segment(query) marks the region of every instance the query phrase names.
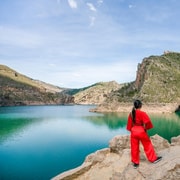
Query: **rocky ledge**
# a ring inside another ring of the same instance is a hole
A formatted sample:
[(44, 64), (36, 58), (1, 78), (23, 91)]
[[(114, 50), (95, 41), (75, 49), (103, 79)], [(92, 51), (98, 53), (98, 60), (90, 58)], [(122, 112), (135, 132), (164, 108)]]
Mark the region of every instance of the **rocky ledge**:
[(153, 180), (164, 179), (164, 180), (168, 179), (169, 180), (180, 179), (180, 136), (171, 138), (171, 144), (166, 140), (158, 135), (155, 135), (151, 137), (152, 142), (158, 155), (162, 156), (164, 158), (156, 164), (153, 164), (148, 161), (141, 146), (140, 149), (141, 154), (140, 155), (140, 165), (138, 169), (134, 169), (130, 161), (130, 148), (129, 135), (125, 135), (123, 136), (115, 136), (109, 143), (109, 147), (95, 152), (87, 156), (83, 164), (76, 168), (65, 172), (51, 179), (54, 180), (97, 180), (101, 179), (106, 180), (126, 180), (124, 179), (133, 180), (142, 180), (146, 179)]

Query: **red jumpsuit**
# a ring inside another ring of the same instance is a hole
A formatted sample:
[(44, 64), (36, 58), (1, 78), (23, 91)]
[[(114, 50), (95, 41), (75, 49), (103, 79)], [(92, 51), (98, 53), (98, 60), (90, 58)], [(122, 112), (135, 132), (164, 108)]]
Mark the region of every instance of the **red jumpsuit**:
[(128, 119), (127, 126), (127, 130), (131, 131), (131, 152), (131, 161), (134, 163), (139, 164), (139, 144), (140, 140), (143, 146), (147, 159), (151, 162), (155, 161), (157, 158), (157, 156), (154, 150), (154, 148), (148, 135), (146, 132), (146, 130), (153, 128), (153, 125), (150, 119), (147, 114), (139, 109), (136, 109), (136, 115), (135, 119), (136, 123), (134, 125), (133, 123), (131, 113), (129, 114)]

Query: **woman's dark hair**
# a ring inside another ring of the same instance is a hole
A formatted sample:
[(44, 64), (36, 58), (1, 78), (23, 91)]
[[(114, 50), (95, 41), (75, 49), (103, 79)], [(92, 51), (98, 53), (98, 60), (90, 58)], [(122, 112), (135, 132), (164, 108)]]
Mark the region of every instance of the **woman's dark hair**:
[(136, 111), (134, 110), (141, 108), (142, 106), (142, 102), (139, 100), (135, 100), (134, 102), (134, 106), (132, 110), (132, 119), (134, 124), (135, 122)]

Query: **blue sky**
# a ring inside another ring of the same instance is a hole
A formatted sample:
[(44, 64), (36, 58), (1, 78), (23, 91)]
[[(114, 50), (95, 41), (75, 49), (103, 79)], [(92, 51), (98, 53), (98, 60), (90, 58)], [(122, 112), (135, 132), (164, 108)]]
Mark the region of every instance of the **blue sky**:
[(142, 62), (143, 58), (153, 55), (162, 55), (165, 50), (180, 52), (180, 1), (178, 0), (0, 0), (0, 64), (6, 65), (15, 70), (32, 78), (56, 85), (62, 87), (75, 88), (79, 88), (91, 85), (97, 82), (105, 82), (114, 80), (121, 83), (134, 81), (136, 77), (137, 65)]

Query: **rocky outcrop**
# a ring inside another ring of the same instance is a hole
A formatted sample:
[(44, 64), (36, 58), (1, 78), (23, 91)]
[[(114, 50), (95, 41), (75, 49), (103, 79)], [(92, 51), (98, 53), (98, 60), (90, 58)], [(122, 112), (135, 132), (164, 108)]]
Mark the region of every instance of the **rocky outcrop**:
[(180, 90), (179, 92), (180, 82), (179, 78), (180, 76), (180, 53), (169, 52), (160, 56), (151, 56), (143, 59), (142, 63), (139, 63), (138, 66), (135, 81), (130, 83), (125, 83), (124, 86), (110, 94), (104, 102), (99, 105), (94, 111), (99, 112), (122, 112), (128, 105), (128, 103), (132, 103), (136, 98), (142, 100), (143, 104), (153, 104), (154, 108), (153, 112), (156, 112), (159, 108), (161, 112), (174, 112), (180, 103)]
[(164, 54), (160, 56), (151, 56), (147, 58), (144, 58), (142, 62), (138, 68), (137, 77), (135, 83), (136, 87), (138, 90), (137, 97), (144, 100), (144, 101), (149, 102), (160, 103), (158, 102), (165, 103), (175, 103), (175, 102), (179, 103), (180, 99), (180, 93), (179, 89), (180, 83), (179, 79), (180, 75), (180, 53), (167, 53), (169, 54)]
[(135, 84), (136, 89), (139, 90), (140, 90), (143, 85), (143, 83), (146, 82), (144, 81), (148, 79), (148, 67), (147, 69), (148, 65), (147, 67), (148, 60), (149, 59), (145, 58), (142, 63), (139, 63), (137, 69)]
[(95, 152), (86, 157), (85, 161), (82, 165), (74, 169), (65, 172), (51, 179), (54, 180), (97, 180), (101, 179), (106, 180), (120, 180), (120, 179), (124, 180), (128, 179), (129, 180), (143, 180), (147, 179), (151, 180), (168, 179), (166, 180), (172, 179), (170, 180), (180, 179), (180, 136), (172, 138), (170, 143), (158, 135), (155, 135), (151, 137), (152, 142), (158, 155), (160, 155), (164, 158), (156, 164), (153, 164), (147, 161), (146, 157), (143, 150), (141, 145), (140, 150), (141, 154), (140, 158), (141, 160), (139, 168), (134, 169), (130, 161), (130, 144), (128, 134), (123, 136), (115, 136), (109, 143), (109, 147)]

